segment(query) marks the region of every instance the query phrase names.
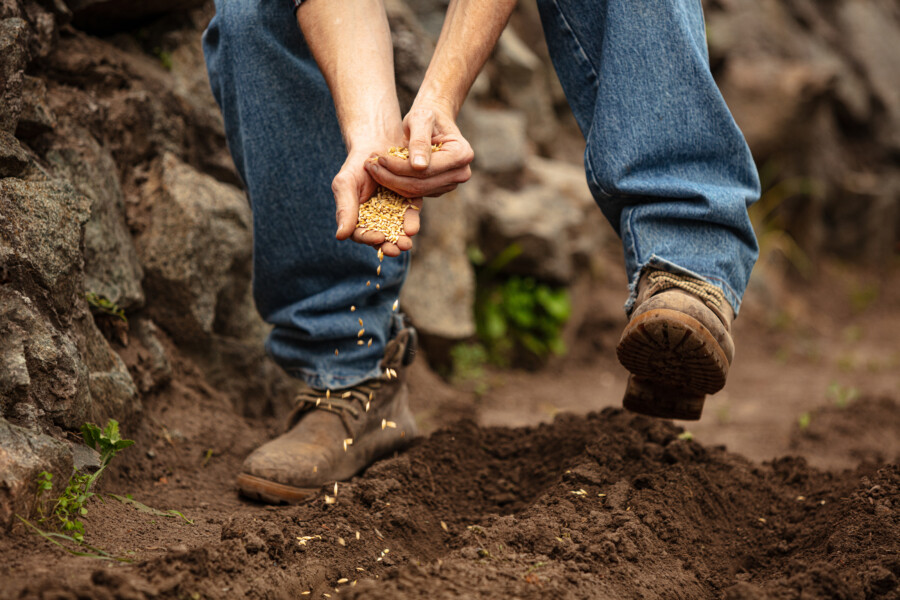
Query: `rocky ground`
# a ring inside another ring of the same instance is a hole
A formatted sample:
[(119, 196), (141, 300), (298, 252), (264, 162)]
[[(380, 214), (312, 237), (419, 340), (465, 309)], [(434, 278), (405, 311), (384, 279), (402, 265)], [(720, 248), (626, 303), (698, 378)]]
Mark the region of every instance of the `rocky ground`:
[[(412, 374), (418, 419), (429, 437), (340, 488), (337, 504), (272, 509), (239, 501), (232, 488), (233, 473), (250, 448), (276, 433), (295, 386), (261, 351), (266, 331), (250, 301), (251, 213), (225, 146), (221, 120), (207, 86), (198, 37), (212, 13), (209, 1), (0, 0), (0, 526), (8, 531), (0, 542), (0, 597), (293, 597), (304, 592), (378, 597), (449, 596), (712, 598), (897, 598), (897, 491), (898, 387), (896, 255), (900, 217), (900, 103), (894, 73), (900, 71), (900, 14), (892, 2), (712, 0), (706, 4), (711, 66), (759, 162), (766, 192), (753, 214), (764, 253), (736, 330), (741, 344), (732, 380), (690, 432), (616, 412), (624, 376), (611, 353), (621, 323), (622, 280), (615, 238), (591, 200), (580, 165), (583, 145), (548, 62), (533, 4), (522, 2), (459, 120), (478, 156), (473, 179), (452, 198), (428, 205), (401, 306), (419, 327), (433, 368), (446, 367), (448, 347), (473, 335), (474, 247), (488, 262), (515, 243), (522, 253), (503, 269), (569, 288), (576, 305), (565, 334), (571, 354), (539, 371), (492, 371), (449, 387), (420, 360)], [(47, 469), (62, 481), (85, 457), (76, 453), (79, 426), (113, 417), (136, 442), (104, 476), (101, 492), (126, 494), (158, 509), (179, 509), (192, 521), (140, 512), (105, 495), (90, 504), (87, 540), (127, 563), (71, 556), (28, 532), (14, 516), (31, 512), (38, 473)], [(440, 22), (441, 2), (389, 0), (401, 101), (409, 103)], [(848, 265), (822, 258), (830, 251), (854, 261)]]

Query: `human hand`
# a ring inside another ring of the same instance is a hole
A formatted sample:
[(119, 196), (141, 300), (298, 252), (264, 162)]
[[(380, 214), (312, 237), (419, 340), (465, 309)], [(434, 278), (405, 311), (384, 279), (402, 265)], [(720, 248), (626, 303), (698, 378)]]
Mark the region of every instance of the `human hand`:
[[(408, 140), (409, 160), (379, 153), (377, 161), (365, 163), (368, 173), (375, 181), (405, 197), (439, 196), (452, 190), (472, 177), (470, 165), (474, 157), (474, 152), (459, 130), (449, 112), (436, 106), (414, 106), (403, 120), (403, 133)], [(431, 154), (434, 144), (441, 144), (440, 151)]]
[[(395, 133), (386, 135), (368, 136), (362, 139), (348, 140), (348, 156), (332, 183), (332, 190), (335, 198), (337, 227), (336, 238), (340, 240), (350, 239), (357, 242), (381, 249), (385, 255), (395, 257), (412, 248), (412, 236), (418, 233), (420, 224), (418, 210), (407, 210), (404, 219), (404, 234), (394, 242), (388, 241), (382, 232), (357, 228), (359, 216), (359, 206), (375, 194), (378, 183), (370, 176), (365, 167), (374, 154), (385, 153), (388, 148), (402, 145), (402, 133), (398, 122)], [(422, 205), (422, 198), (411, 198), (410, 203), (418, 208)]]

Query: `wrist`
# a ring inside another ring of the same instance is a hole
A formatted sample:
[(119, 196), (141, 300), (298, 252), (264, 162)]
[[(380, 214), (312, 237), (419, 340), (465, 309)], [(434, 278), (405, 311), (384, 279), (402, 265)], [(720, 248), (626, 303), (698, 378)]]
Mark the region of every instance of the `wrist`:
[(454, 121), (463, 103), (446, 94), (428, 91), (423, 84), (423, 87), (417, 95), (410, 110), (423, 109), (427, 109), (443, 115)]

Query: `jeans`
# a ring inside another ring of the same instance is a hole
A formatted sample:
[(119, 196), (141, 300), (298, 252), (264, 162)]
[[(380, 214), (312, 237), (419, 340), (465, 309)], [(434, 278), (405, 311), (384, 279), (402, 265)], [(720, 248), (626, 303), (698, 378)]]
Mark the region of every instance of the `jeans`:
[[(709, 72), (700, 0), (660, 0), (653, 2), (608, 2), (604, 0), (539, 0), (539, 7), (554, 65), (587, 143), (584, 162), (590, 189), (604, 214), (622, 238), (633, 300), (642, 269), (649, 266), (702, 278), (719, 287), (737, 312), (758, 250), (746, 207), (759, 196), (759, 183), (751, 155)], [(253, 295), (261, 316), (273, 326), (266, 350), (288, 373), (317, 388), (341, 389), (378, 375), (385, 346), (398, 329), (399, 317), (392, 309), (408, 270), (409, 255), (384, 259), (380, 277), (374, 249), (335, 238), (334, 202), (330, 184), (346, 156), (331, 96), (296, 23), (289, 0), (216, 0), (216, 13), (203, 36), (203, 44), (211, 87), (223, 114), (228, 145), (251, 201), (254, 228)], [(366, 332), (358, 338), (361, 318)]]

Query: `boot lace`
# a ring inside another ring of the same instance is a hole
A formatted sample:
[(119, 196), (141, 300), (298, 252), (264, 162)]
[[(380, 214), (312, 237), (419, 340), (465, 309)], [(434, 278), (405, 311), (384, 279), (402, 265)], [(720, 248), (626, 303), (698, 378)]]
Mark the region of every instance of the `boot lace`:
[(354, 433), (350, 418), (356, 419), (360, 414), (368, 411), (377, 390), (381, 388), (382, 382), (378, 380), (371, 380), (353, 387), (335, 391), (329, 390), (318, 390), (310, 388), (298, 394), (295, 399), (295, 407), (288, 420), (288, 428), (292, 427), (299, 419), (302, 414), (312, 410), (322, 410), (336, 414), (340, 417), (345, 429), (350, 437), (354, 437)]
[(700, 298), (709, 305), (721, 310), (727, 304), (724, 295), (720, 289), (704, 281), (695, 278), (663, 271), (653, 271), (648, 275), (649, 282), (653, 289), (653, 294), (672, 288), (678, 288), (686, 291)]

